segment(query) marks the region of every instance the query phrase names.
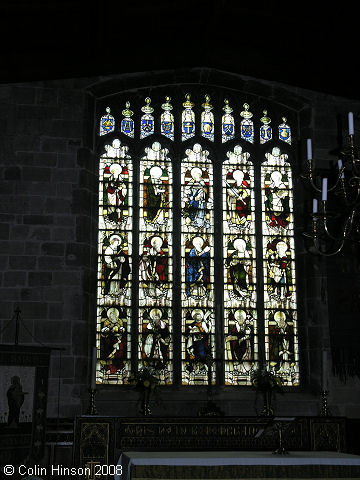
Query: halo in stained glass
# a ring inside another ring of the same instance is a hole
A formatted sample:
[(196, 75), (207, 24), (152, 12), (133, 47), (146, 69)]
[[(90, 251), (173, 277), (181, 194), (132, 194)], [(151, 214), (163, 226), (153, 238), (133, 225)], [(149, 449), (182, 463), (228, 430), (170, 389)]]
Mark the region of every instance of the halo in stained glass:
[(100, 136), (101, 136), (105, 135), (114, 131), (115, 127), (115, 121), (114, 117), (109, 113), (111, 112), (110, 107), (106, 107), (106, 114), (101, 117), (100, 122), (100, 127), (99, 132)]

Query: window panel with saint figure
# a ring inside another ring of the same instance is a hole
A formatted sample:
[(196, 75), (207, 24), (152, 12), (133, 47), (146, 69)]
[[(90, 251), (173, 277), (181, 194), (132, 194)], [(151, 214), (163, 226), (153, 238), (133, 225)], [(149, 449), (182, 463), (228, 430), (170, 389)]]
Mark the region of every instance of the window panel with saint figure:
[(122, 306), (115, 305), (110, 307), (98, 307), (97, 336), (98, 349), (97, 382), (104, 383), (122, 384), (127, 382), (130, 373), (131, 353), (131, 345), (130, 334), (131, 318), (130, 309)]
[(187, 385), (208, 383), (208, 376), (214, 377), (215, 371), (209, 369), (209, 355), (215, 355), (214, 344), (215, 325), (214, 320), (214, 297), (213, 204), (213, 177), (212, 164), (208, 157), (209, 153), (201, 148), (201, 144), (195, 144), (192, 149), (185, 150), (187, 157), (183, 161), (181, 167), (181, 188), (182, 208), (181, 212), (182, 278), (182, 382)]
[(173, 354), (171, 309), (162, 307), (151, 307), (147, 308), (140, 308), (139, 313), (139, 369), (144, 368), (151, 370), (154, 375), (158, 378), (160, 384), (171, 384), (173, 381)]
[(240, 308), (225, 308), (225, 323), (224, 327), (225, 345), (225, 385), (250, 385), (250, 377), (254, 364), (258, 357), (257, 330), (257, 325), (256, 310)]
[(277, 372), (283, 379), (284, 385), (293, 386), (299, 384), (299, 368), (298, 364), (299, 360), (297, 340), (296, 321), (296, 311), (277, 308), (279, 309), (266, 310), (265, 315), (265, 335), (266, 341), (265, 345), (266, 353), (270, 368)]
[(224, 270), (224, 302), (225, 324), (224, 340), (225, 348), (225, 383), (229, 385), (250, 384), (250, 378), (254, 363), (257, 359), (257, 335), (256, 312), (257, 303), (256, 286), (255, 209), (254, 186), (254, 168), (248, 152), (242, 152), (242, 146), (236, 145), (232, 152), (227, 152), (228, 159), (223, 162), (222, 171), (223, 187), (223, 248)]
[(98, 243), (97, 338), (98, 358), (97, 362), (96, 381), (102, 383), (122, 384), (127, 383), (130, 371), (131, 330), (130, 313), (131, 300), (132, 232), (132, 163), (127, 146), (122, 146), (119, 139), (114, 139), (111, 145), (107, 143), (104, 148), (105, 152), (101, 155), (99, 165), (99, 228)]
[(294, 386), (299, 384), (298, 345), (296, 311), (295, 254), (293, 216), (292, 173), (287, 154), (282, 154), (279, 148), (275, 147), (272, 151), (265, 154), (266, 161), (262, 163), (261, 171), (263, 212), (262, 216), (263, 224), (263, 248), (264, 282), (265, 332), (265, 356), (270, 368), (281, 376), (285, 385)]
[(156, 376), (161, 384), (168, 384), (173, 382), (172, 370), (173, 366), (172, 351), (173, 347), (172, 326), (172, 184), (172, 167), (167, 148), (162, 148), (160, 142), (154, 142), (151, 147), (145, 147), (145, 153), (140, 162), (139, 219), (139, 305), (144, 308), (139, 309), (139, 368), (146, 367)]

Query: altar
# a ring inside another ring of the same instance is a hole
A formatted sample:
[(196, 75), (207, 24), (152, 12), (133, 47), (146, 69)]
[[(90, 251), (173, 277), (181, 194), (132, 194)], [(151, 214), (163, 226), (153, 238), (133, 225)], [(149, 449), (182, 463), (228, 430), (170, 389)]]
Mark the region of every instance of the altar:
[(269, 479), (311, 479), (320, 478), (337, 479), (342, 478), (351, 479), (360, 478), (360, 456), (334, 452), (319, 452), (307, 451), (291, 452), (287, 455), (275, 455), (270, 452), (239, 452), (235, 451), (223, 452), (145, 452), (127, 451), (121, 453), (117, 466), (117, 472), (114, 476), (115, 480), (142, 480), (165, 479), (187, 480), (204, 479), (234, 480), (246, 478), (251, 479), (265, 478)]
[[(77, 417), (75, 429), (74, 458), (76, 465), (89, 468), (98, 465), (111, 465), (118, 468), (108, 472), (107, 479), (117, 478), (122, 480), (173, 479), (187, 480), (201, 478), (213, 479), (262, 478), (360, 478), (360, 456), (346, 454), (345, 429), (345, 419), (341, 417), (277, 417), (273, 418), (251, 417), (119, 417), (88, 415)], [(289, 455), (274, 455), (271, 453), (279, 448), (281, 424), (282, 442)]]

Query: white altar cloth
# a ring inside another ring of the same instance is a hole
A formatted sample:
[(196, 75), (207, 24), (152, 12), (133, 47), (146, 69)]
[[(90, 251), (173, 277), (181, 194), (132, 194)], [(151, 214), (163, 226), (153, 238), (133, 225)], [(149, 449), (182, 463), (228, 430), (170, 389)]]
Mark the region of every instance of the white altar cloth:
[(254, 451), (210, 452), (133, 452), (123, 452), (120, 456), (118, 464), (122, 466), (122, 475), (114, 475), (115, 480), (131, 480), (130, 474), (132, 465), (154, 465), (199, 466), (238, 465), (351, 465), (360, 466), (360, 456), (350, 454), (333, 452), (297, 451), (291, 452), (287, 455), (276, 455), (271, 452)]

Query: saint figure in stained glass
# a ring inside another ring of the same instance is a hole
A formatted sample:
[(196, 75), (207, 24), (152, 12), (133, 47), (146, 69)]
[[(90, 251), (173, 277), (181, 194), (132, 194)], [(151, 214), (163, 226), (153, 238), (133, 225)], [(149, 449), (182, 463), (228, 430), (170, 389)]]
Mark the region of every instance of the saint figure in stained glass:
[(270, 125), (271, 121), (271, 120), (267, 115), (267, 109), (263, 111), (264, 116), (260, 119), (263, 125), (260, 128), (260, 143), (263, 144), (272, 139), (272, 129)]
[(285, 229), (289, 223), (290, 219), (289, 196), (289, 192), (285, 182), (288, 184), (288, 180), (287, 175), (282, 173), (278, 170), (274, 170), (265, 176), (264, 186), (265, 190), (265, 204), (266, 220), (269, 226), (274, 232), (281, 229)]
[(139, 266), (139, 270), (142, 287), (144, 288), (146, 296), (156, 298), (166, 297), (169, 289), (168, 280), (168, 249), (167, 240), (158, 235), (154, 235), (145, 239), (140, 258)]
[(104, 281), (103, 294), (114, 296), (119, 295), (122, 290), (126, 288), (130, 272), (130, 267), (129, 260), (124, 238), (117, 234), (115, 234), (105, 238), (103, 244), (103, 269)]
[(125, 165), (121, 165), (117, 163), (110, 164), (106, 164), (103, 173), (103, 188), (104, 192), (103, 203), (105, 222), (108, 222), (113, 225), (120, 225), (127, 222), (128, 206), (128, 195), (129, 173), (128, 167)]
[(190, 100), (190, 94), (186, 94), (186, 101), (183, 103), (184, 109), (182, 113), (182, 141), (187, 140), (195, 135), (195, 114), (192, 109), (195, 105)]
[(230, 224), (236, 228), (245, 228), (249, 223), (248, 217), (251, 216), (251, 201), (250, 178), (248, 173), (238, 169), (234, 170), (229, 170), (224, 181), (227, 188), (226, 192), (227, 196), (226, 197), (228, 209), (227, 219)]
[(168, 196), (168, 190), (167, 186), (168, 182), (168, 174), (166, 168), (163, 168), (157, 165), (154, 165), (150, 168), (145, 169), (144, 174), (144, 218), (146, 223), (159, 226), (166, 224), (168, 220), (167, 209), (169, 205)]
[(234, 311), (230, 309), (228, 321), (228, 331), (225, 338), (227, 354), (227, 359), (232, 362), (233, 371), (231, 376), (235, 377), (241, 374), (248, 375), (252, 368), (252, 363), (254, 359), (253, 350), (254, 339), (253, 322), (251, 315), (242, 309), (237, 309)]
[(212, 141), (214, 141), (214, 116), (212, 112), (211, 111), (213, 107), (210, 103), (210, 97), (209, 95), (205, 95), (205, 102), (201, 106), (205, 109), (204, 110), (201, 115), (201, 126), (202, 136)]
[(130, 117), (134, 114), (132, 110), (130, 110), (130, 102), (126, 102), (126, 108), (121, 113), (125, 116), (124, 117), (121, 122), (121, 132), (126, 135), (132, 138), (134, 137), (134, 120)]
[(210, 287), (210, 247), (208, 241), (204, 238), (200, 236), (195, 236), (191, 241), (187, 241), (185, 249), (185, 293), (187, 297), (198, 298), (206, 297), (208, 288)]
[(171, 98), (168, 95), (165, 99), (165, 103), (163, 103), (161, 107), (164, 111), (161, 115), (161, 133), (168, 138), (169, 138), (174, 141), (174, 117), (171, 111), (173, 107), (170, 103)]
[(241, 138), (251, 143), (255, 142), (254, 141), (254, 127), (253, 122), (251, 119), (253, 115), (249, 110), (249, 106), (246, 102), (243, 106), (244, 107), (244, 111), (242, 111), (240, 115), (244, 118), (241, 122)]
[(292, 288), (291, 253), (289, 245), (285, 239), (277, 238), (267, 244), (267, 266), (268, 264), (267, 273), (268, 271), (267, 287), (270, 297), (278, 301), (283, 301), (292, 296)]
[(287, 120), (284, 116), (282, 119), (283, 123), (279, 125), (279, 139), (289, 144), (291, 144), (291, 131), (290, 127), (287, 123), (286, 124)]
[(229, 140), (233, 139), (235, 136), (235, 125), (234, 118), (231, 114), (233, 111), (229, 104), (229, 102), (226, 98), (224, 101), (225, 105), (223, 108), (224, 114), (222, 117), (222, 143), (224, 143)]
[(185, 335), (185, 353), (186, 371), (191, 374), (199, 375), (207, 375), (207, 357), (211, 354), (210, 334), (212, 331), (212, 326), (211, 311), (197, 308), (187, 311)]
[(184, 204), (183, 211), (183, 215), (186, 219), (186, 224), (193, 227), (200, 228), (209, 228), (210, 225), (209, 220), (209, 210), (212, 204), (212, 198), (210, 198), (209, 181), (208, 174), (206, 169), (203, 170), (199, 167), (194, 167), (185, 173), (185, 183), (183, 203)]
[(232, 241), (229, 241), (228, 248), (228, 256), (225, 261), (225, 265), (229, 270), (230, 281), (228, 283), (232, 285), (232, 295), (241, 299), (250, 296), (253, 288), (253, 273), (251, 244), (249, 247), (243, 238), (236, 238)]
[(268, 326), (269, 334), (269, 358), (270, 364), (279, 374), (283, 373), (289, 375), (295, 365), (294, 358), (294, 338), (293, 321), (289, 318), (289, 312), (278, 310), (270, 313)]
[(102, 311), (101, 316), (101, 326), (100, 355), (100, 359), (104, 360), (106, 364), (106, 370), (110, 370), (112, 374), (125, 367), (126, 360), (128, 360), (127, 353), (127, 344), (128, 340), (126, 308), (117, 307), (119, 308), (112, 307)]
[(142, 346), (142, 359), (145, 366), (150, 367), (157, 371), (164, 370), (169, 359), (169, 345), (171, 340), (168, 323), (165, 311), (159, 308), (153, 308), (148, 311), (144, 311), (143, 317)]
[(140, 137), (142, 139), (154, 133), (154, 118), (152, 115), (154, 109), (150, 106), (151, 100), (148, 96), (145, 100), (145, 105), (141, 109), (144, 114), (141, 118), (141, 122)]
[(114, 117), (110, 114), (111, 109), (108, 106), (106, 109), (106, 114), (101, 117), (100, 124), (99, 134), (101, 136), (105, 135), (114, 131), (115, 127), (115, 121)]

